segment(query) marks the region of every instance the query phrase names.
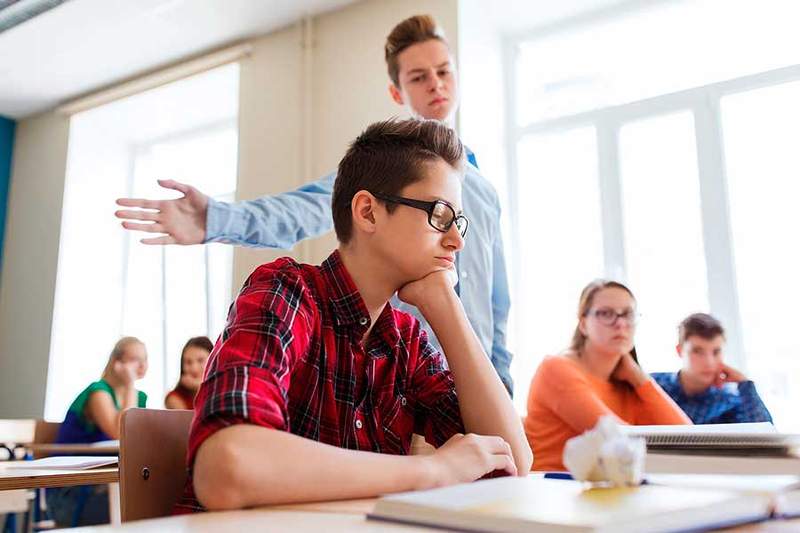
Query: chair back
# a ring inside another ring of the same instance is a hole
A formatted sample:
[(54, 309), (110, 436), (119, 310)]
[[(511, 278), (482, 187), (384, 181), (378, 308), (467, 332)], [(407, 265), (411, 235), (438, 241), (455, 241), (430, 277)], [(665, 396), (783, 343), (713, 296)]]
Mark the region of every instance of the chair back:
[(186, 478), (186, 456), (189, 432), (194, 410), (164, 410), (132, 408), (124, 411), (121, 421), (119, 468), (120, 480), (121, 520), (124, 522), (169, 515), (182, 492)]

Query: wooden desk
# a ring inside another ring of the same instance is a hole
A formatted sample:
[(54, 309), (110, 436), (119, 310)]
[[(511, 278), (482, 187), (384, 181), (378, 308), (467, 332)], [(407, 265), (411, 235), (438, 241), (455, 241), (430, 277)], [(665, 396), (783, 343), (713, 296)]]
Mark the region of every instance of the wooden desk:
[(19, 468), (8, 468), (6, 464), (0, 464), (0, 490), (47, 488), (118, 483), (119, 479), (119, 471), (117, 467), (86, 470), (63, 470)]
[(160, 533), (164, 531), (183, 533), (198, 531), (210, 531), (226, 533), (240, 533), (244, 531), (282, 532), (290, 531), (298, 533), (326, 531), (335, 532), (343, 531), (368, 532), (381, 531), (403, 533), (440, 533), (442, 529), (436, 529), (367, 520), (363, 511), (371, 509), (375, 500), (356, 500), (352, 502), (327, 502), (319, 504), (304, 504), (270, 507), (241, 511), (201, 513), (130, 522), (117, 526), (97, 526), (84, 528), (70, 529), (73, 533), (108, 533), (112, 532), (135, 533)]
[(8, 490), (6, 491), (0, 491), (0, 514), (26, 512), (29, 508), (29, 491), (23, 490)]
[(115, 467), (86, 470), (65, 470), (22, 468), (8, 468), (9, 463), (0, 463), (0, 491), (19, 489), (31, 489), (65, 487), (74, 486), (108, 484), (109, 488), (109, 510), (111, 523), (115, 525), (120, 524), (119, 468)]
[[(71, 529), (73, 533), (158, 533), (165, 531), (184, 533), (205, 530), (226, 533), (239, 533), (250, 530), (273, 532), (291, 531), (298, 533), (325, 531), (336, 532), (340, 531), (403, 532), (437, 533), (443, 530), (387, 522), (367, 520), (366, 515), (374, 506), (376, 499), (357, 500), (273, 506), (241, 511), (201, 513), (130, 522), (116, 526), (110, 525)], [(772, 521), (720, 530), (731, 533), (783, 533), (800, 530), (800, 519)]]
[(111, 443), (99, 445), (83, 444), (57, 444), (53, 443), (41, 444), (26, 444), (25, 448), (32, 452), (37, 457), (56, 455), (119, 455), (119, 442), (115, 443)]

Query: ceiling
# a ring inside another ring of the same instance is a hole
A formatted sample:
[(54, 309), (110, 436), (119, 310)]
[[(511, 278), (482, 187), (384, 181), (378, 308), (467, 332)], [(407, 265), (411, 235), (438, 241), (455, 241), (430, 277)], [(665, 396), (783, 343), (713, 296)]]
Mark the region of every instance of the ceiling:
[(170, 63), (247, 38), (267, 33), (290, 24), (307, 15), (315, 15), (351, 4), (356, 0), (70, 0), (36, 17), (0, 33), (0, 115), (18, 119), (50, 109), (63, 102)]
[[(287, 26), (307, 15), (316, 15), (341, 8), (358, 0), (68, 0), (46, 12), (0, 33), (0, 116), (18, 119), (51, 109), (64, 102), (141, 74), (192, 56)], [(667, 0), (496, 0), (458, 0), (463, 19), (476, 21), (486, 30), (507, 34), (545, 26), (556, 21), (618, 6)]]

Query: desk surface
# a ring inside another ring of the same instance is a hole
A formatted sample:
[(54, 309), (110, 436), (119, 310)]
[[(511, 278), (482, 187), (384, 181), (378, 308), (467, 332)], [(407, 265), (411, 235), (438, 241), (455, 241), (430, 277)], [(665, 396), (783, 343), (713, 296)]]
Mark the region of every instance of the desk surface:
[[(443, 530), (367, 520), (365, 516), (374, 507), (375, 499), (274, 506), (242, 511), (203, 513), (138, 521), (115, 526), (98, 526), (68, 530), (75, 533), (155, 533), (163, 531), (180, 532), (207, 531), (239, 533), (244, 530), (272, 532), (292, 531), (296, 533), (315, 532), (322, 530), (333, 532), (340, 531), (361, 531), (414, 532), (437, 533)], [(783, 533), (800, 530), (800, 519), (790, 520), (777, 520), (720, 530), (731, 533)]]
[[(0, 490), (44, 488), (115, 483), (119, 481), (119, 471), (117, 467), (86, 470), (65, 470), (18, 468), (8, 468), (8, 463), (0, 463)], [(20, 464), (19, 461), (13, 464)]]
[(240, 533), (244, 531), (283, 532), (290, 531), (297, 533), (327, 531), (331, 532), (348, 531), (382, 531), (403, 533), (414, 532), (438, 533), (443, 530), (372, 521), (368, 521), (363, 513), (355, 512), (329, 512), (318, 510), (299, 510), (302, 505), (277, 508), (263, 508), (241, 511), (202, 513), (131, 522), (116, 526), (98, 526), (68, 530), (75, 533), (107, 533), (120, 531), (126, 533), (153, 533), (167, 531), (178, 533), (201, 531)]

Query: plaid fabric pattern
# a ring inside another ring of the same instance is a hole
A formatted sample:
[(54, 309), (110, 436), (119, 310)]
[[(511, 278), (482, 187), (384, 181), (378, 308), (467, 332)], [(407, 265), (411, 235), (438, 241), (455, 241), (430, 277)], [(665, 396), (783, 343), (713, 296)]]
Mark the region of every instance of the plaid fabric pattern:
[(336, 251), (320, 266), (304, 265), (285, 257), (254, 270), (230, 309), (226, 326), (207, 362), (204, 380), (195, 399), (195, 414), (189, 438), (187, 463), (189, 474), (183, 498), (176, 506), (175, 513), (203, 510), (192, 490), (192, 468), (199, 446), (216, 431), (234, 424), (252, 424), (289, 432), (313, 440), (344, 448), (392, 454), (408, 454), (412, 433), (422, 433), (436, 447), (464, 429), (452, 377), (441, 354), (431, 347), (417, 320), (387, 304), (366, 340), (361, 341), (370, 324), (370, 316), (355, 285)]
[(754, 383), (748, 380), (737, 384), (729, 382), (720, 388), (710, 387), (703, 393), (691, 396), (687, 395), (682, 387), (677, 373), (652, 373), (653, 378), (696, 424), (742, 423), (749, 422), (772, 422), (772, 417), (758, 394)]

